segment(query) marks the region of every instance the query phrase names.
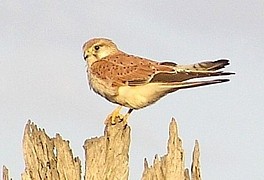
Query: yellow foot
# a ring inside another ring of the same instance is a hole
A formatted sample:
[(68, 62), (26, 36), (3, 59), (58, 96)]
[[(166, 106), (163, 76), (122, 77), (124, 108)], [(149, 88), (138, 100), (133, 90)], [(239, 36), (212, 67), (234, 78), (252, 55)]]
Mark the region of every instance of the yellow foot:
[(127, 123), (128, 125), (128, 120), (129, 116), (133, 110), (134, 109), (129, 109), (127, 113), (123, 116), (123, 115), (119, 117), (119, 124), (121, 122), (126, 125)]
[(123, 106), (119, 106), (109, 115), (108, 116), (106, 120), (105, 121), (106, 126), (110, 120), (111, 125), (113, 125), (117, 123), (116, 121), (118, 120), (118, 122), (123, 121), (121, 120), (125, 117), (121, 114), (120, 115), (120, 111), (122, 107)]
[(104, 125), (109, 125), (107, 124), (111, 123), (111, 125), (115, 125), (117, 123), (123, 122), (123, 124), (127, 124), (128, 122), (128, 120), (129, 116), (133, 110), (134, 109), (129, 109), (129, 111), (124, 115), (120, 114), (120, 109), (121, 111), (122, 106), (119, 106), (109, 115), (108, 116), (104, 123), (106, 124)]

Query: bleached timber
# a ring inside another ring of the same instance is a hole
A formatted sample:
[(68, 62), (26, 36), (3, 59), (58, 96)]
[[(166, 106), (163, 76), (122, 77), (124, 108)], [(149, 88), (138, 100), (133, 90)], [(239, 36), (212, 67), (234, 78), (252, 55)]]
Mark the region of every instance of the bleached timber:
[[(30, 121), (29, 120), (25, 127), (23, 141), (23, 146), (25, 166), (25, 172), (23, 172), (21, 176), (22, 180), (78, 180), (82, 179), (89, 180), (105, 179), (112, 180), (118, 179), (125, 180), (129, 179), (129, 156), (130, 136), (131, 128), (122, 122), (118, 123), (115, 125), (106, 125), (104, 135), (100, 137), (96, 137), (85, 140), (83, 148), (85, 152), (85, 167), (84, 178), (81, 177), (81, 162), (78, 157), (74, 157), (68, 141), (62, 139), (62, 138), (58, 133), (55, 138), (51, 138), (46, 134), (44, 129), (38, 128), (35, 124)], [(153, 165), (149, 165), (146, 159), (144, 161), (144, 168), (141, 180), (168, 180), (172, 179), (187, 180), (201, 180), (201, 174), (199, 158), (200, 158), (199, 145), (197, 139), (194, 146), (193, 157), (191, 168), (191, 174), (185, 166), (184, 161), (185, 157), (181, 139), (179, 138), (177, 124), (173, 118), (169, 127), (169, 138), (167, 146), (167, 154), (161, 157), (160, 158), (157, 154), (154, 159)], [(9, 173), (7, 168), (3, 166), (3, 180), (9, 180)]]

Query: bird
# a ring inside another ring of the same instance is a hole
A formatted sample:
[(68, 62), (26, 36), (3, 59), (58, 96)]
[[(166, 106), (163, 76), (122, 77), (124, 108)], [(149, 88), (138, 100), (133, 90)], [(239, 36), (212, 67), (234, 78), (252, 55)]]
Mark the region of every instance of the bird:
[[(129, 54), (118, 49), (117, 45), (112, 40), (105, 38), (93, 38), (84, 43), (83, 48), (83, 57), (86, 62), (88, 82), (91, 89), (95, 92), (111, 102), (119, 105), (108, 117), (107, 124), (109, 120), (112, 125), (116, 124), (116, 117), (120, 121), (127, 120), (132, 111), (135, 110), (141, 109), (155, 103), (163, 97), (178, 90), (227, 82), (229, 81), (229, 79), (193, 80), (202, 78), (218, 76), (223, 76), (235, 74), (236, 73), (230, 72), (219, 71), (229, 64), (229, 59), (208, 60), (197, 63), (184, 65), (177, 64), (169, 61), (163, 61), (161, 62)], [(124, 115), (120, 114), (121, 107), (126, 107), (130, 110)]]

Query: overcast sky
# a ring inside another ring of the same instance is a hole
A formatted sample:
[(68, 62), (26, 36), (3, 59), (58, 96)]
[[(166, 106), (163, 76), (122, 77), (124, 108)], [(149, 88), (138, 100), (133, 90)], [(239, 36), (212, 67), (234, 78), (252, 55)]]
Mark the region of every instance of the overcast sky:
[(94, 37), (106, 37), (112, 39), (122, 51), (161, 61), (168, 60), (180, 64), (187, 64), (209, 59), (227, 58), (231, 59), (231, 65), (225, 70), (237, 72), (231, 78), (231, 82), (218, 85), (179, 91), (164, 98), (150, 107), (133, 112), (128, 123), (132, 129), (132, 141), (130, 151), (130, 179), (140, 179), (143, 169), (143, 159), (146, 157), (152, 165), (155, 154), (164, 155), (166, 151), (166, 145), (168, 137), (168, 127), (172, 117), (176, 118), (185, 151), (186, 167), (190, 167), (192, 153), (195, 139), (199, 140), (201, 151), (201, 169), (203, 179), (209, 179), (218, 180), (263, 179), (264, 153), (264, 105), (263, 101), (264, 85), (264, 0), (238, 1), (121, 1), (114, 0), (110, 1), (51, 1), (16, 1), (10, 0), (0, 2), (0, 158), (0, 165), (6, 165), (14, 179), (20, 179), (20, 175), (24, 170), (24, 165), (22, 149), (22, 137), (25, 124), (29, 118), (40, 127), (45, 129), (49, 136), (54, 136), (59, 133), (70, 142), (74, 155), (84, 159), (83, 143), (87, 138), (103, 135), (104, 119), (117, 106), (100, 97), (90, 90), (87, 83), (85, 62), (83, 61), (81, 48), (84, 42)]

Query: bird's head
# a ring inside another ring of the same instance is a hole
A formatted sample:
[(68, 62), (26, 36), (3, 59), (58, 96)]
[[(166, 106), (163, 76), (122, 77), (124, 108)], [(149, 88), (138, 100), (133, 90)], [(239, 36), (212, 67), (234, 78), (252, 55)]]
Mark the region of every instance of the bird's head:
[(117, 51), (118, 53), (118, 49), (117, 47), (111, 40), (103, 38), (95, 38), (86, 42), (83, 46), (83, 56), (85, 61), (90, 65), (96, 61), (100, 60), (105, 57), (115, 54)]

